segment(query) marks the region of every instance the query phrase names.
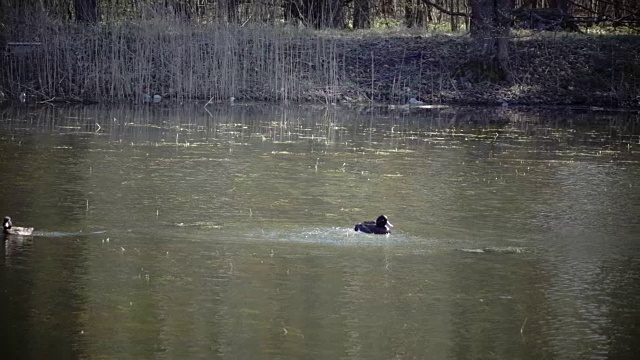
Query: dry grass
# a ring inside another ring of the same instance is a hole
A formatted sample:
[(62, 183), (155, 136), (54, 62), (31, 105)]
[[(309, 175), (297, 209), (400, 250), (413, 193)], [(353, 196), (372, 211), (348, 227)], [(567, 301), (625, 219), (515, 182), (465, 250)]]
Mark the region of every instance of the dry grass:
[(143, 100), (144, 94), (157, 94), (180, 101), (190, 99), (225, 100), (229, 98), (277, 101), (301, 101), (313, 94), (330, 102), (340, 82), (338, 55), (342, 41), (294, 28), (255, 25), (245, 26), (202, 25), (152, 20), (141, 23), (128, 22), (115, 25), (76, 25), (43, 23), (31, 34), (43, 45), (25, 54), (8, 57), (4, 76), (8, 79), (8, 93), (15, 94), (24, 91), (40, 99), (92, 99), (100, 101)]
[(273, 102), (359, 102), (406, 103), (408, 98), (416, 97), (430, 103), (570, 105), (575, 104), (595, 106), (640, 107), (640, 38), (632, 36), (567, 35), (514, 32), (510, 44), (509, 81), (494, 80), (473, 66), (474, 40), (464, 34), (418, 33), (414, 30), (381, 32), (357, 31), (316, 31), (281, 25), (248, 24), (244, 26), (188, 23), (162, 18), (97, 25), (62, 24), (41, 16), (13, 27), (9, 38), (24, 41), (39, 41), (42, 45), (29, 53), (0, 57), (0, 89), (16, 100), (21, 91), (40, 101), (62, 99), (91, 100), (103, 102), (143, 101), (145, 94), (159, 94), (177, 103), (197, 99), (225, 102), (232, 96), (239, 100), (261, 100)]

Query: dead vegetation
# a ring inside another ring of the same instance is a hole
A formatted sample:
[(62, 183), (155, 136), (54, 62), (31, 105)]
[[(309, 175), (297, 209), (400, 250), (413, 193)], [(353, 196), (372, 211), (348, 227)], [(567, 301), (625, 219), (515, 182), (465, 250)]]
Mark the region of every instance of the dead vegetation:
[(640, 39), (636, 36), (595, 36), (591, 35), (546, 33), (542, 34), (514, 36), (510, 44), (509, 82), (492, 80), (491, 69), (479, 69), (473, 67), (472, 39), (463, 35), (443, 35), (412, 37), (383, 37), (376, 39), (368, 38), (349, 41), (346, 59), (350, 81), (355, 82), (357, 88), (374, 90), (365, 93), (376, 101), (403, 102), (412, 97), (431, 103), (493, 104), (509, 103), (514, 104), (584, 105), (616, 107), (635, 107), (640, 105)]
[(430, 103), (484, 104), (537, 104), (564, 105), (572, 104), (614, 107), (640, 107), (640, 42), (637, 36), (626, 36), (515, 32), (510, 42), (509, 81), (501, 81), (488, 69), (473, 64), (473, 40), (465, 35), (434, 33), (315, 31), (284, 26), (249, 25), (245, 26), (202, 25), (163, 21), (125, 22), (109, 25), (73, 25), (57, 23), (44, 18), (22, 29), (14, 28), (10, 40), (38, 41), (40, 45), (25, 53), (9, 52), (1, 55), (0, 86), (7, 97), (17, 99), (25, 92), (28, 101), (50, 102), (55, 101), (143, 102), (149, 95), (160, 94), (163, 100), (179, 103), (198, 99), (224, 101), (232, 97), (239, 101), (302, 102), (336, 103), (344, 102), (406, 103), (410, 97)]

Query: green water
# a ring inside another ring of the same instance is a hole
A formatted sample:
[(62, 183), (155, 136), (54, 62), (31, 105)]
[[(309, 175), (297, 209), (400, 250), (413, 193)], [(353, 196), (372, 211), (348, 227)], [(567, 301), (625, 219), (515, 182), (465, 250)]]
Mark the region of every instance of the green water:
[[(15, 225), (36, 227), (33, 237), (6, 237), (0, 269), (0, 332), (5, 358), (110, 358), (367, 359), (414, 358), (449, 359), (633, 358), (640, 333), (640, 128), (638, 114), (536, 109), (365, 109), (253, 106), (228, 107), (153, 107), (9, 108), (0, 113), (0, 215), (11, 215)], [(353, 224), (385, 213), (395, 226), (390, 237), (354, 233)]]

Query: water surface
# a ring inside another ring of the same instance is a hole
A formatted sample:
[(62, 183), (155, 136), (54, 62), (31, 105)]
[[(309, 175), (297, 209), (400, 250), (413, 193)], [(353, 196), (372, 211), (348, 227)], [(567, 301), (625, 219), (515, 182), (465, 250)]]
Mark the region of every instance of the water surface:
[[(2, 344), (10, 358), (308, 358), (320, 359), (459, 358), (630, 358), (637, 352), (640, 324), (640, 129), (638, 114), (550, 109), (357, 109), (242, 105), (230, 107), (153, 107), (7, 108), (0, 114), (0, 212), (12, 216), (15, 224), (37, 228), (33, 237), (7, 237), (0, 265)], [(353, 232), (353, 224), (385, 213), (395, 225), (391, 236), (373, 236)]]

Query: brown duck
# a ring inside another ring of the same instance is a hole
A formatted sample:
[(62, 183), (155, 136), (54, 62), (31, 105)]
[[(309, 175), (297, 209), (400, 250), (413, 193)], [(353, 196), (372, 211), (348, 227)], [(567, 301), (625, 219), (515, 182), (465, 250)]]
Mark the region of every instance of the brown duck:
[(9, 235), (18, 235), (27, 236), (32, 235), (34, 228), (18, 227), (12, 225), (11, 219), (9, 216), (5, 216), (3, 220), (3, 233)]

